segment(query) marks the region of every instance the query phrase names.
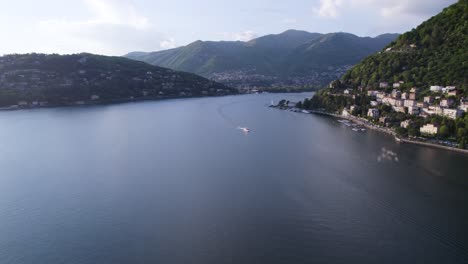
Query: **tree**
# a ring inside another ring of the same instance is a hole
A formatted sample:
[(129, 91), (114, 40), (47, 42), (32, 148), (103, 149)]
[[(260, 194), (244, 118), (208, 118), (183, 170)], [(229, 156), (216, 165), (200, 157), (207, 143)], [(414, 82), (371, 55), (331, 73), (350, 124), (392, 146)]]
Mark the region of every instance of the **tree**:
[(465, 138), (462, 138), (459, 143), (459, 148), (464, 149), (466, 148), (466, 142)]
[(439, 132), (440, 136), (444, 137), (444, 138), (448, 137), (450, 133), (449, 134), (449, 129), (446, 125), (442, 125), (440, 128)]

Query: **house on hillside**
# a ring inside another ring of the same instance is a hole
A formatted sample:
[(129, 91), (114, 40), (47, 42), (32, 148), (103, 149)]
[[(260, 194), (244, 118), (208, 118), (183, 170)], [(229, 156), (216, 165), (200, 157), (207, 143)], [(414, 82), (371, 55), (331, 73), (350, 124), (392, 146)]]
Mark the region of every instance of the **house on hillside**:
[(369, 108), (367, 115), (373, 119), (378, 119), (379, 117), (379, 110), (375, 108), (371, 108), (370, 110)]
[(444, 116), (451, 119), (456, 119), (457, 117), (461, 117), (463, 115), (463, 111), (459, 109), (449, 109), (445, 108), (447, 109), (443, 109), (443, 116)]
[(440, 101), (440, 105), (441, 107), (448, 108), (454, 105), (455, 101), (452, 99), (444, 99)]
[(420, 129), (421, 134), (432, 135), (436, 135), (438, 132), (438, 127), (432, 124), (427, 124), (423, 126)]
[(443, 88), (444, 87), (440, 86), (434, 85), (435, 86), (430, 86), (430, 91), (435, 92), (441, 92)]
[(419, 107), (412, 106), (414, 107), (408, 107), (408, 114), (413, 115), (418, 115), (420, 112), (419, 108), (420, 109)]
[(380, 88), (387, 88), (389, 86), (387, 82), (380, 82), (379, 85)]
[(406, 121), (402, 121), (400, 124), (400, 126), (404, 128), (408, 128), (412, 121), (410, 120), (404, 120)]
[(434, 102), (434, 97), (430, 96), (426, 96), (425, 98), (424, 96), (424, 102), (430, 104)]

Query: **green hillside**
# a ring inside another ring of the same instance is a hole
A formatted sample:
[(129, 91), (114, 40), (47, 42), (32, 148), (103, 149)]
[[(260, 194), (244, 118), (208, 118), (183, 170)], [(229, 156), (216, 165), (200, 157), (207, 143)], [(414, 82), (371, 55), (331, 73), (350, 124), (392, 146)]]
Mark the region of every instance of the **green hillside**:
[(235, 41), (197, 41), (185, 46), (169, 50), (147, 53), (138, 52), (128, 53), (126, 57), (146, 62), (151, 64), (194, 73), (233, 86), (295, 86), (314, 85), (319, 86), (340, 77), (354, 64), (358, 62), (366, 56), (376, 52), (396, 38), (397, 34), (390, 34), (373, 38), (363, 38), (347, 33), (322, 34), (293, 30), (289, 30), (280, 34), (263, 36), (247, 42)]
[(428, 87), (430, 85), (453, 85), (466, 90), (467, 86), (468, 66), (468, 0), (460, 0), (459, 2), (445, 9), (439, 14), (433, 17), (416, 28), (402, 35), (379, 53), (367, 58), (361, 63), (357, 65), (342, 78), (348, 84), (367, 86), (374, 86), (381, 81), (395, 82), (404, 80), (408, 86)]
[(111, 57), (88, 54), (61, 55), (25, 54), (23, 55), (8, 55), (0, 57), (0, 106), (17, 105), (21, 100), (24, 106), (72, 104), (84, 104), (91, 101), (100, 102), (108, 102), (122, 100), (162, 98), (169, 97), (213, 95), (231, 93), (235, 93), (236, 91), (223, 85), (206, 79), (190, 73), (179, 72), (120, 57)]

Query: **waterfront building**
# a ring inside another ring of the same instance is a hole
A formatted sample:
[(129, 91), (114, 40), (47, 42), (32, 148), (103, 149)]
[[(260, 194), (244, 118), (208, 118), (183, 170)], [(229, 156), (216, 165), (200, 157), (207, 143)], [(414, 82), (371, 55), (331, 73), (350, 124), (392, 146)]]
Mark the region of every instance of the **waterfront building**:
[(436, 135), (438, 132), (438, 127), (432, 124), (426, 124), (420, 128), (420, 132), (423, 134), (430, 135)]

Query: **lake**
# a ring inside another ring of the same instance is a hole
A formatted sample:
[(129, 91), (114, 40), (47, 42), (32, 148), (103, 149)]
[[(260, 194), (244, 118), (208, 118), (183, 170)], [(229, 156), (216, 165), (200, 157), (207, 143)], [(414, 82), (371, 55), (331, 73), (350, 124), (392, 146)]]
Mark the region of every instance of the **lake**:
[[(26, 110), (0, 113), (0, 263), (29, 263), (39, 264), (64, 263), (84, 264), (125, 263), (468, 263), (468, 155), (413, 145), (397, 144), (392, 137), (374, 131), (356, 132), (331, 118), (279, 110), (267, 107), (273, 99), (275, 103), (284, 98), (297, 102), (311, 94), (262, 94), (207, 98), (201, 98), (131, 103), (114, 105)], [(250, 127), (251, 133), (244, 133), (237, 127)]]

